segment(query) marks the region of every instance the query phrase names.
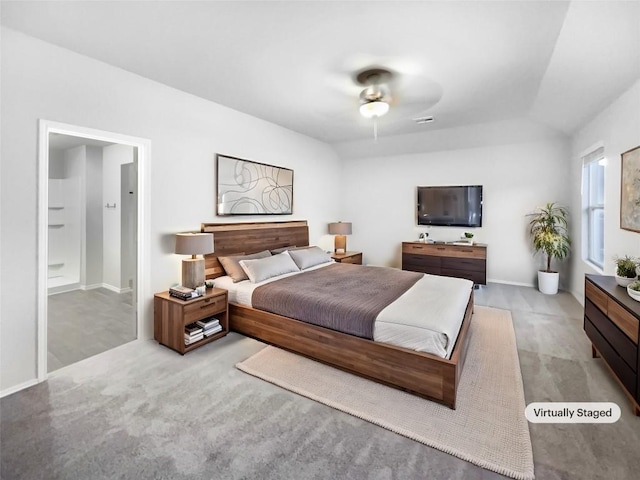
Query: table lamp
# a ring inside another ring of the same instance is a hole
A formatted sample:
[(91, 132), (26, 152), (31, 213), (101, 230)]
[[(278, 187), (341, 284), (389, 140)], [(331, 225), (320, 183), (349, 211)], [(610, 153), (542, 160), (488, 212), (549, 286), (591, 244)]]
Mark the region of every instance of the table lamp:
[[(336, 235), (334, 241), (334, 253), (346, 253), (346, 235), (352, 234), (352, 224), (349, 222), (339, 222), (335, 223), (329, 223), (329, 234)], [(343, 252), (339, 252), (340, 249)]]
[(182, 286), (189, 288), (195, 288), (203, 284), (205, 280), (205, 262), (204, 258), (196, 258), (196, 255), (202, 255), (214, 252), (214, 247), (213, 234), (207, 233), (180, 233), (176, 235), (176, 241), (175, 254), (184, 254), (193, 256), (182, 261)]

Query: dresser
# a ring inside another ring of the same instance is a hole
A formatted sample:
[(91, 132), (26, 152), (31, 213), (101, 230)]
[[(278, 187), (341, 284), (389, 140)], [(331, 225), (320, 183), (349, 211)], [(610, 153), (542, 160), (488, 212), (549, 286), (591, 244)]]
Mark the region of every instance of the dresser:
[(486, 285), (486, 270), (487, 244), (457, 245), (449, 243), (402, 242), (402, 269), (430, 274), (448, 276), (468, 279), (477, 284)]
[(640, 321), (640, 303), (629, 297), (625, 288), (618, 286), (613, 276), (585, 275), (585, 286), (584, 329), (592, 344), (592, 356), (602, 358), (618, 382), (622, 386), (632, 402), (635, 414), (640, 416), (640, 384), (639, 380), (640, 366), (640, 358), (638, 345)]

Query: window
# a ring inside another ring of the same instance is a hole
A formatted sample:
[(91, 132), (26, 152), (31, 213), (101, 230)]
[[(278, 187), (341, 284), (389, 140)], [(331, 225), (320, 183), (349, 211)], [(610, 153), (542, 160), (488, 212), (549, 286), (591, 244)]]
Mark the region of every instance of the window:
[(583, 259), (602, 269), (604, 265), (604, 181), (606, 161), (604, 154), (604, 148), (600, 147), (583, 157), (583, 240)]

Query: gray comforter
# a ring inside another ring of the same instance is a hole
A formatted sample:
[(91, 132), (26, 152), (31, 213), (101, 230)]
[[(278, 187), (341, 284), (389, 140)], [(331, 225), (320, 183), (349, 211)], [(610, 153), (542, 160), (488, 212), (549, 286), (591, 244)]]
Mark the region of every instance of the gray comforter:
[(424, 274), (383, 267), (364, 266), (338, 263), (333, 265), (275, 281), (261, 286), (255, 289), (252, 296), (253, 308), (281, 315), (372, 340), (375, 320), (379, 313), (416, 283)]

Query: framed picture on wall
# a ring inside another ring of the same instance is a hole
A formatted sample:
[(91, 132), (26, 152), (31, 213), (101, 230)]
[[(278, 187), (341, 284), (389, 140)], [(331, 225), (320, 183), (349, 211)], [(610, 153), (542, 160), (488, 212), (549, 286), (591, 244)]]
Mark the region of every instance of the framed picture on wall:
[(216, 193), (217, 201), (216, 212), (218, 216), (243, 215), (290, 215), (293, 211), (293, 170), (220, 154), (216, 154)]
[(621, 154), (621, 195), (620, 218), (620, 228), (636, 232), (640, 232), (640, 146)]

